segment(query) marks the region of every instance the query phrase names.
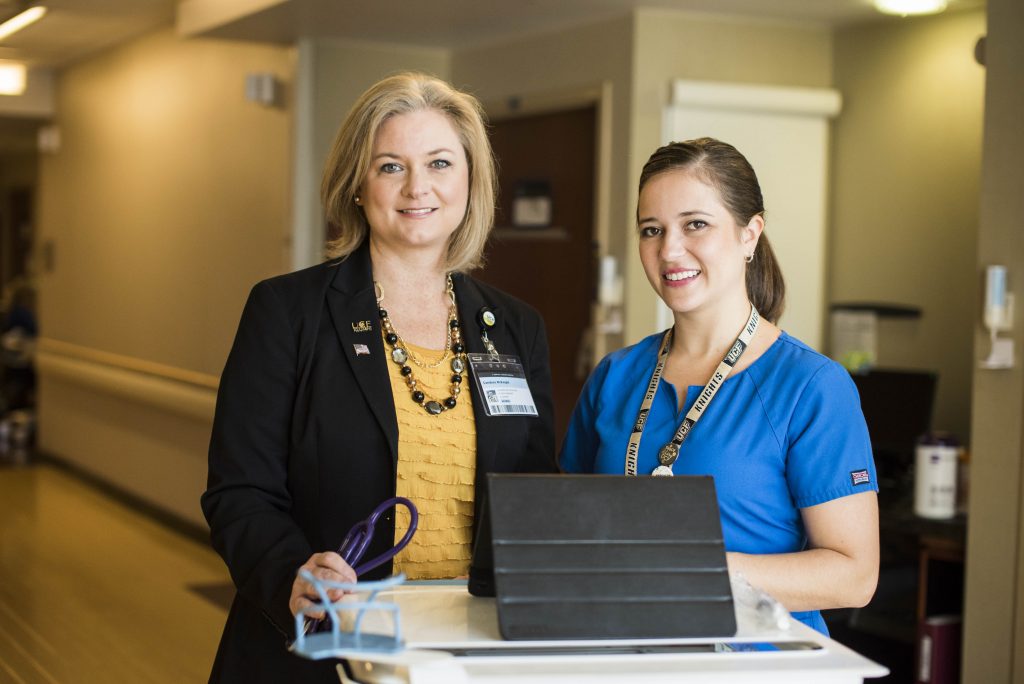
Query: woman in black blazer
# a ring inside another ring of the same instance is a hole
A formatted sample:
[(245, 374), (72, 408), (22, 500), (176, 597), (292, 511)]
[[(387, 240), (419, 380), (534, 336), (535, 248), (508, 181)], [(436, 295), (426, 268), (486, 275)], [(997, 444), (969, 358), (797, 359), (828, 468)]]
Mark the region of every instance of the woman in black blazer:
[[(294, 616), (314, 598), (310, 587), (295, 576), (301, 566), (323, 579), (354, 581), (354, 571), (334, 552), (349, 529), (395, 492), (401, 440), (396, 405), (419, 412), (417, 432), (445, 430), (438, 414), (462, 415), (476, 430), (473, 488), (479, 493), (487, 472), (555, 472), (549, 359), (544, 327), (538, 313), (523, 303), (464, 274), (479, 263), (494, 214), (494, 166), (478, 102), (443, 82), (420, 74), (402, 74), (377, 83), (360, 98), (340, 128), (326, 168), (322, 190), (327, 217), (341, 233), (330, 245), (332, 261), (257, 284), (250, 294), (221, 380), (209, 457), (209, 482), (202, 503), (215, 549), (223, 556), (237, 588), (210, 681), (337, 681), (332, 663), (306, 661), (285, 650), (294, 636)], [(502, 355), (516, 355), (522, 364), (538, 415), (489, 416), (465, 353), (485, 352), (488, 340)], [(393, 546), (395, 517), (387, 514), (365, 556), (370, 559)], [(419, 381), (441, 358), (448, 386), (432, 390)], [(434, 355), (432, 364), (416, 367), (407, 360), (410, 345)], [(376, 579), (392, 574), (390, 561), (360, 579)], [(467, 503), (479, 518), (480, 496)]]

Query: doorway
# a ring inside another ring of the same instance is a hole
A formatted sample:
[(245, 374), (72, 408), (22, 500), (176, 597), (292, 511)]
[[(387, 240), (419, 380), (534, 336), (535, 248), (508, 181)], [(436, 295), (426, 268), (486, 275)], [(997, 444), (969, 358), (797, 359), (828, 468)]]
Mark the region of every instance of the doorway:
[(36, 280), (33, 255), (34, 235), (34, 198), (38, 165), (38, 153), (36, 149), (36, 132), (40, 124), (36, 121), (0, 117), (0, 464), (25, 462), (34, 426), (35, 386), (34, 349), (38, 331), (35, 302)]
[(499, 195), (495, 226), (485, 254), (485, 266), (473, 276), (527, 302), (541, 313), (547, 329), (551, 357), (556, 446), (560, 446), (576, 401), (592, 365), (591, 332), (591, 306), (596, 294), (596, 245), (594, 237), (594, 219), (597, 107), (591, 106), (498, 120), (491, 125), (491, 140), (499, 168)]

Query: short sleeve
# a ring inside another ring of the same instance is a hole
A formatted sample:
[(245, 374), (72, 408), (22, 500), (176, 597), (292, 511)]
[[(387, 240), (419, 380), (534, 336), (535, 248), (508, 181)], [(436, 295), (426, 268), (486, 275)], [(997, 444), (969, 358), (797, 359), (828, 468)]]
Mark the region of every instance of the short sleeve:
[(559, 465), (564, 473), (593, 473), (595, 469), (595, 459), (599, 446), (599, 439), (595, 424), (597, 413), (597, 406), (610, 364), (610, 357), (605, 357), (588, 379), (575, 406), (566, 435), (563, 441), (559, 456)]
[(786, 476), (793, 501), (798, 508), (805, 508), (849, 495), (878, 489), (869, 436), (856, 387), (846, 370), (829, 360), (810, 377), (799, 397), (792, 413), (786, 459)]

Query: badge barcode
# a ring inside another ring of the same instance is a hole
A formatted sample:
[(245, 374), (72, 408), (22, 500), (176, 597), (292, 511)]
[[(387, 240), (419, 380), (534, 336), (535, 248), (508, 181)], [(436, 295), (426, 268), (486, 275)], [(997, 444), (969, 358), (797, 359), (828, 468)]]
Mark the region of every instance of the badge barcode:
[(533, 415), (538, 415), (536, 409), (530, 405), (520, 405), (511, 404), (507, 405), (499, 405), (491, 407), (494, 413), (509, 413)]

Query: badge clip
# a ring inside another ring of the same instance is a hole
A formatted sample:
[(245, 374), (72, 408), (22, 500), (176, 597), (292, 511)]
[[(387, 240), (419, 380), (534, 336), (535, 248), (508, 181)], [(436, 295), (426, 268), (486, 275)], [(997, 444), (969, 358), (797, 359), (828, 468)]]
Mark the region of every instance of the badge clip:
[(481, 329), (481, 338), (485, 348), (492, 359), (497, 360), (499, 356), (498, 352), (488, 335), (488, 329), (494, 327), (497, 321), (496, 316), (488, 307), (482, 307), (476, 316)]

